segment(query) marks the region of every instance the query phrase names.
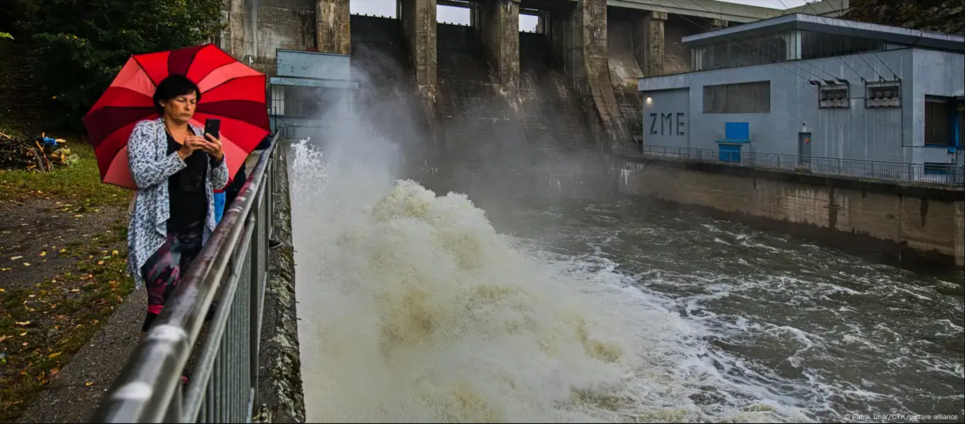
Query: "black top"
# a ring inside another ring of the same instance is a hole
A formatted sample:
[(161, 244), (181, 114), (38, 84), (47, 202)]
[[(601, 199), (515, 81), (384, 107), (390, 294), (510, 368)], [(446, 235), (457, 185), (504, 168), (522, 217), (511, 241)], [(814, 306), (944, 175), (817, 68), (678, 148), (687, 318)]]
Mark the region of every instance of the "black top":
[[(205, 221), (207, 212), (208, 201), (205, 189), (209, 155), (201, 150), (196, 150), (185, 161), (186, 167), (169, 177), (170, 216), (167, 225), (168, 233), (189, 228)], [(175, 152), (183, 146), (176, 142), (171, 134), (167, 132), (168, 154)]]
[(229, 207), (240, 192), (246, 181), (247, 177), (244, 166), (241, 166), (235, 176), (224, 190), (225, 196), (225, 208)]

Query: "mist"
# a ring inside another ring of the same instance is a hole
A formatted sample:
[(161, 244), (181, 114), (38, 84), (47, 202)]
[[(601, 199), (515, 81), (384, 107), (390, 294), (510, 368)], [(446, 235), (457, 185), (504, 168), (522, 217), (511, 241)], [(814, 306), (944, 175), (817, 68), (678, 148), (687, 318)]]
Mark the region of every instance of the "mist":
[(493, 223), (493, 214), (505, 217), (504, 228), (511, 228), (517, 213), (555, 216), (551, 209), (529, 207), (536, 199), (553, 202), (571, 193), (594, 196), (603, 190), (585, 176), (600, 175), (581, 112), (558, 72), (536, 62), (523, 62), (519, 94), (505, 92), (490, 82), (487, 65), (478, 61), (478, 51), (440, 49), (437, 102), (429, 108), (414, 83), (404, 48), (368, 29), (353, 37), (353, 78), (359, 81), (359, 92), (327, 93), (318, 115), (329, 126), (314, 138), (294, 141), (290, 170), (302, 375), (309, 422), (578, 422), (771, 420), (777, 412), (785, 419), (801, 417), (794, 409), (781, 408), (773, 399), (748, 404), (743, 386), (725, 408), (706, 409), (697, 403), (705, 387), (735, 387), (712, 364), (732, 361), (714, 354), (702, 340), (709, 333), (669, 309), (672, 302), (641, 291), (607, 259), (555, 254), (550, 247), (508, 234)]
[[(618, 387), (625, 374), (638, 366), (631, 342), (619, 338), (620, 321), (629, 324), (627, 317), (603, 316), (592, 311), (600, 306), (578, 290), (579, 285), (545, 275), (546, 270), (517, 249), (488, 222), (484, 211), (474, 206), (466, 195), (457, 193), (437, 194), (401, 176), (413, 168), (403, 153), (412, 143), (413, 132), (389, 132), (385, 128), (420, 128), (381, 113), (409, 108), (404, 95), (390, 96), (378, 91), (358, 93), (362, 99), (354, 116), (346, 116), (342, 107), (330, 106), (319, 111), (321, 119), (332, 124), (320, 139), (295, 142), (291, 169), (293, 216), (301, 352), (308, 419), (313, 422), (482, 421), (567, 421), (592, 419), (591, 407), (573, 400), (578, 394)], [(362, 87), (374, 87), (369, 68), (354, 72)], [(364, 63), (391, 63), (370, 51)], [(326, 104), (352, 104), (350, 99), (328, 98)], [(393, 74), (395, 69), (377, 69), (379, 75)]]

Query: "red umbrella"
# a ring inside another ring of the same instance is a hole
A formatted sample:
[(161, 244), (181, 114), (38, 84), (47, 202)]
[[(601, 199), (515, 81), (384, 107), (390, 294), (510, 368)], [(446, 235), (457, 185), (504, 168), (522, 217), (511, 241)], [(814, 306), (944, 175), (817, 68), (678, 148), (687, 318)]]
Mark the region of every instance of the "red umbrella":
[(127, 143), (134, 126), (138, 121), (158, 118), (152, 98), (157, 86), (163, 79), (172, 74), (184, 75), (198, 85), (202, 95), (191, 124), (203, 129), (206, 118), (217, 118), (221, 120), (221, 135), (229, 173), (232, 177), (244, 163), (248, 154), (271, 132), (266, 107), (266, 76), (239, 62), (213, 44), (175, 50), (131, 56), (110, 86), (83, 119), (96, 153), (102, 181), (131, 189), (137, 188), (130, 174), (127, 153)]

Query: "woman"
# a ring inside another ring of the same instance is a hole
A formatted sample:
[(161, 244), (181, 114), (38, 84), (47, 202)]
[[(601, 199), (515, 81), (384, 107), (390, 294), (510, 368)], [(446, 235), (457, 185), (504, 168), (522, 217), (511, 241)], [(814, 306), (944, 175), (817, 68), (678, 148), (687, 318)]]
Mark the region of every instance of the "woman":
[(153, 97), (154, 105), (161, 117), (157, 119), (138, 122), (134, 128), (128, 143), (128, 155), (131, 174), (137, 187), (134, 209), (129, 226), (129, 254), (128, 271), (133, 275), (137, 288), (146, 283), (149, 296), (148, 311), (142, 330), (142, 337), (160, 313), (203, 244), (216, 226), (213, 189), (225, 187), (229, 176), (219, 135), (206, 134), (202, 137), (203, 130), (189, 124), (201, 99), (201, 92), (194, 83), (182, 75), (170, 75), (159, 84)]

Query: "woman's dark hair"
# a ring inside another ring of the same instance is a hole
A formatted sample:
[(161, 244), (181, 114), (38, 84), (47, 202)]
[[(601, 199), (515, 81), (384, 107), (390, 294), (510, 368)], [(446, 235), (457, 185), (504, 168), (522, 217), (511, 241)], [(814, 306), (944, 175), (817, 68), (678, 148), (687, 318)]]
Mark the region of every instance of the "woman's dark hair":
[(185, 76), (177, 74), (171, 74), (159, 83), (153, 97), (153, 103), (158, 113), (163, 115), (165, 109), (161, 105), (161, 101), (167, 101), (179, 96), (194, 93), (198, 102), (201, 100), (201, 93), (197, 85)]

